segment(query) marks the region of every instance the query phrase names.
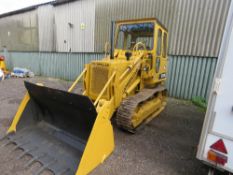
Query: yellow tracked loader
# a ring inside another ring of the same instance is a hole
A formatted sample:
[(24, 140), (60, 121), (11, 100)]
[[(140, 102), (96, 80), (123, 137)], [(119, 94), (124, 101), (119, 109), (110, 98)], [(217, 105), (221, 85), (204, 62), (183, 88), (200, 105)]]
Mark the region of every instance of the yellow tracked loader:
[[(27, 165), (31, 165), (34, 161), (38, 161), (43, 165), (36, 174), (41, 174), (46, 168), (56, 174), (68, 174), (85, 175), (89, 173), (109, 156), (114, 149), (114, 138), (112, 125), (110, 120), (114, 116), (119, 127), (130, 132), (135, 132), (138, 127), (156, 117), (164, 108), (166, 104), (166, 90), (164, 86), (167, 73), (167, 46), (168, 34), (166, 29), (155, 19), (146, 19), (144, 20), (137, 20), (121, 21), (115, 22), (115, 33), (112, 26), (111, 45), (109, 51), (103, 59), (99, 61), (93, 61), (86, 65), (83, 71), (67, 92), (50, 88), (40, 85), (25, 82), (27, 93), (22, 101), (10, 127), (5, 142), (13, 142), (25, 152), (21, 155), (30, 154), (33, 158), (29, 161)], [(72, 93), (77, 84), (83, 78), (83, 95)]]

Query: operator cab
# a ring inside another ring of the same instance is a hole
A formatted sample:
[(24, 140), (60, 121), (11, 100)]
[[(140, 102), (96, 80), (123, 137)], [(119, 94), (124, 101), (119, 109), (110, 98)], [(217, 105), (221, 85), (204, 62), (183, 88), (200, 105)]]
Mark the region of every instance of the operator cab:
[[(134, 48), (136, 44), (140, 42), (144, 44), (146, 48), (146, 50), (153, 50), (154, 43), (154, 23), (150, 22), (146, 23), (142, 23), (128, 24), (123, 24), (119, 25), (118, 32), (117, 40), (116, 45), (116, 49), (132, 51)], [(144, 49), (142, 46), (138, 48), (139, 50)]]
[(151, 54), (151, 53), (154, 48), (154, 34), (155, 22), (150, 21), (146, 22), (144, 21), (142, 22), (138, 21), (132, 22), (126, 22), (120, 23), (122, 22), (117, 22), (117, 30), (115, 44), (115, 56), (116, 54), (119, 59), (125, 59), (125, 57), (128, 61), (132, 55), (134, 55), (139, 54), (140, 50), (145, 52), (145, 51)]
[(162, 81), (166, 78), (167, 64), (167, 40), (168, 36), (167, 30), (158, 20), (154, 18), (155, 19), (148, 19), (125, 21), (116, 21), (116, 27), (114, 49), (114, 59), (130, 61), (128, 60), (134, 60), (135, 56), (143, 54), (143, 58), (145, 62), (144, 65), (145, 72), (144, 76), (149, 82), (149, 84), (153, 84), (158, 81)]

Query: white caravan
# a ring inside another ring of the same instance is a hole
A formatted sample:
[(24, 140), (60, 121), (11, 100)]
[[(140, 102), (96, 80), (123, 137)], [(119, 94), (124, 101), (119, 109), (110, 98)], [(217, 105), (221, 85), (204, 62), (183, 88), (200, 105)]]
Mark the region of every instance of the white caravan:
[(218, 58), (218, 62), (209, 99), (208, 102), (208, 106), (198, 147), (197, 158), (213, 168), (212, 170), (209, 171), (209, 174), (214, 174), (213, 169), (219, 169), (233, 174), (233, 3), (231, 2), (227, 19), (224, 33), (220, 50)]

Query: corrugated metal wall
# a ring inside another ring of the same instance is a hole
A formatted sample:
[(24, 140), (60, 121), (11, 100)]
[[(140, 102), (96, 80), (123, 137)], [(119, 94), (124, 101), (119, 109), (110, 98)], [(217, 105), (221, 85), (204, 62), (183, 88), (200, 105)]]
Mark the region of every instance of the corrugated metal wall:
[(200, 56), (209, 57), (217, 57), (220, 45), (226, 18), (229, 6), (230, 0), (140, 0), (79, 0), (57, 6), (47, 5), (39, 6), (38, 9), (24, 13), (2, 18), (0, 20), (0, 45), (6, 45), (8, 50), (27, 51), (34, 51), (85, 52), (99, 52), (103, 51), (105, 42), (109, 40), (109, 33), (111, 20), (130, 19), (152, 17), (156, 17), (169, 29), (169, 55), (176, 55)]
[(219, 51), (227, 14), (230, 2), (230, 0), (142, 0), (96, 0), (96, 7), (95, 40), (95, 51), (103, 51), (104, 43), (109, 40), (109, 33), (111, 20), (130, 19), (140, 18), (157, 17), (168, 29), (170, 35), (169, 42), (169, 55), (185, 55), (196, 56), (217, 57)]
[(4, 46), (6, 46), (8, 50), (21, 51), (37, 51), (39, 46), (38, 45), (38, 26), (37, 15), (36, 11), (31, 11), (27, 12), (2, 18), (0, 18), (0, 49)]
[(0, 47), (6, 46), (8, 50), (15, 51), (41, 51), (50, 52), (54, 51), (61, 52), (94, 52), (94, 38), (95, 16), (95, 0), (79, 0), (55, 6), (51, 4), (42, 5), (37, 8), (27, 12), (1, 18), (0, 19)]
[(61, 52), (94, 52), (94, 38), (95, 16), (95, 5), (94, 0), (81, 0), (69, 3), (68, 3), (54, 7), (55, 13), (56, 35), (56, 51)]
[[(199, 57), (175, 56), (169, 56), (169, 67), (167, 85), (168, 90), (171, 97), (186, 99), (190, 99), (194, 96), (201, 96), (207, 99), (213, 78), (214, 72), (216, 66), (217, 58)], [(89, 53), (48, 53), (24, 52), (6, 52), (5, 55), (7, 59), (7, 64), (9, 68), (18, 67), (23, 67), (27, 68), (31, 70), (37, 75), (59, 78), (70, 80), (74, 80), (78, 74), (82, 71), (84, 65), (92, 60), (96, 59), (97, 60), (103, 57), (104, 55), (100, 53), (99, 54)]]
[(54, 32), (55, 28), (54, 21), (54, 13), (53, 6), (49, 4), (49, 5), (42, 6), (38, 7), (37, 11), (38, 15), (39, 36), (39, 51), (55, 51), (55, 41)]
[(83, 53), (86, 52), (103, 51), (105, 41), (108, 41), (110, 24), (111, 20), (143, 18), (148, 17), (156, 17), (168, 28), (170, 36), (169, 41), (169, 52), (171, 56), (169, 58), (169, 77), (167, 83), (170, 96), (185, 99), (190, 99), (194, 96), (201, 96), (207, 98), (210, 86), (212, 81), (226, 18), (230, 2), (229, 0), (145, 0), (80, 0), (56, 6), (48, 5), (41, 6), (37, 9), (32, 11), (3, 18), (0, 19), (0, 47), (6, 45), (8, 50), (29, 51), (36, 51), (83, 52), (81, 53), (15, 52), (5, 53), (8, 59), (8, 67), (12, 68), (16, 66), (29, 68), (38, 75), (55, 77), (69, 80), (73, 80), (82, 69), (84, 64), (93, 59), (100, 59), (104, 54), (92, 53)]
[(29, 69), (33, 71), (36, 75), (43, 76), (58, 78), (69, 80), (74, 80), (76, 77), (82, 70), (85, 64), (90, 62), (92, 60), (99, 59), (103, 57), (103, 54), (87, 53), (62, 53), (30, 52), (5, 52), (4, 54), (5, 56), (7, 61), (7, 65), (9, 69), (13, 69), (13, 67), (21, 67)]
[(169, 77), (166, 85), (168, 89), (168, 92), (170, 96), (183, 99), (190, 99), (195, 96), (200, 96), (205, 98), (208, 99), (209, 94), (213, 79), (213, 77), (215, 70), (217, 62), (217, 58), (215, 57), (211, 58), (205, 57), (198, 57), (176, 56), (170, 56), (169, 59), (169, 66), (168, 77)]

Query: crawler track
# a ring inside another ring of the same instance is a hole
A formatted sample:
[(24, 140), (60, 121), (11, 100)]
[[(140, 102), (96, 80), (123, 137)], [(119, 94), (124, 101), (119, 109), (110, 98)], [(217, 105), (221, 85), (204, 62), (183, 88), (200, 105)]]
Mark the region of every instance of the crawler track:
[[(156, 94), (165, 92), (166, 90), (164, 86), (157, 86), (157, 87), (152, 89), (148, 89), (146, 88), (142, 90), (137, 94), (133, 96), (131, 96), (123, 100), (123, 101), (118, 109), (116, 117), (116, 122), (119, 127), (130, 132), (135, 133), (136, 129), (133, 125), (132, 122), (133, 117), (136, 109), (140, 106), (146, 105), (146, 103), (150, 100), (154, 98), (159, 98), (155, 96), (157, 95)], [(155, 116), (151, 116), (149, 115), (145, 118), (147, 119)], [(165, 103), (160, 107), (164, 109)], [(145, 122), (143, 122), (139, 125), (141, 125)]]

